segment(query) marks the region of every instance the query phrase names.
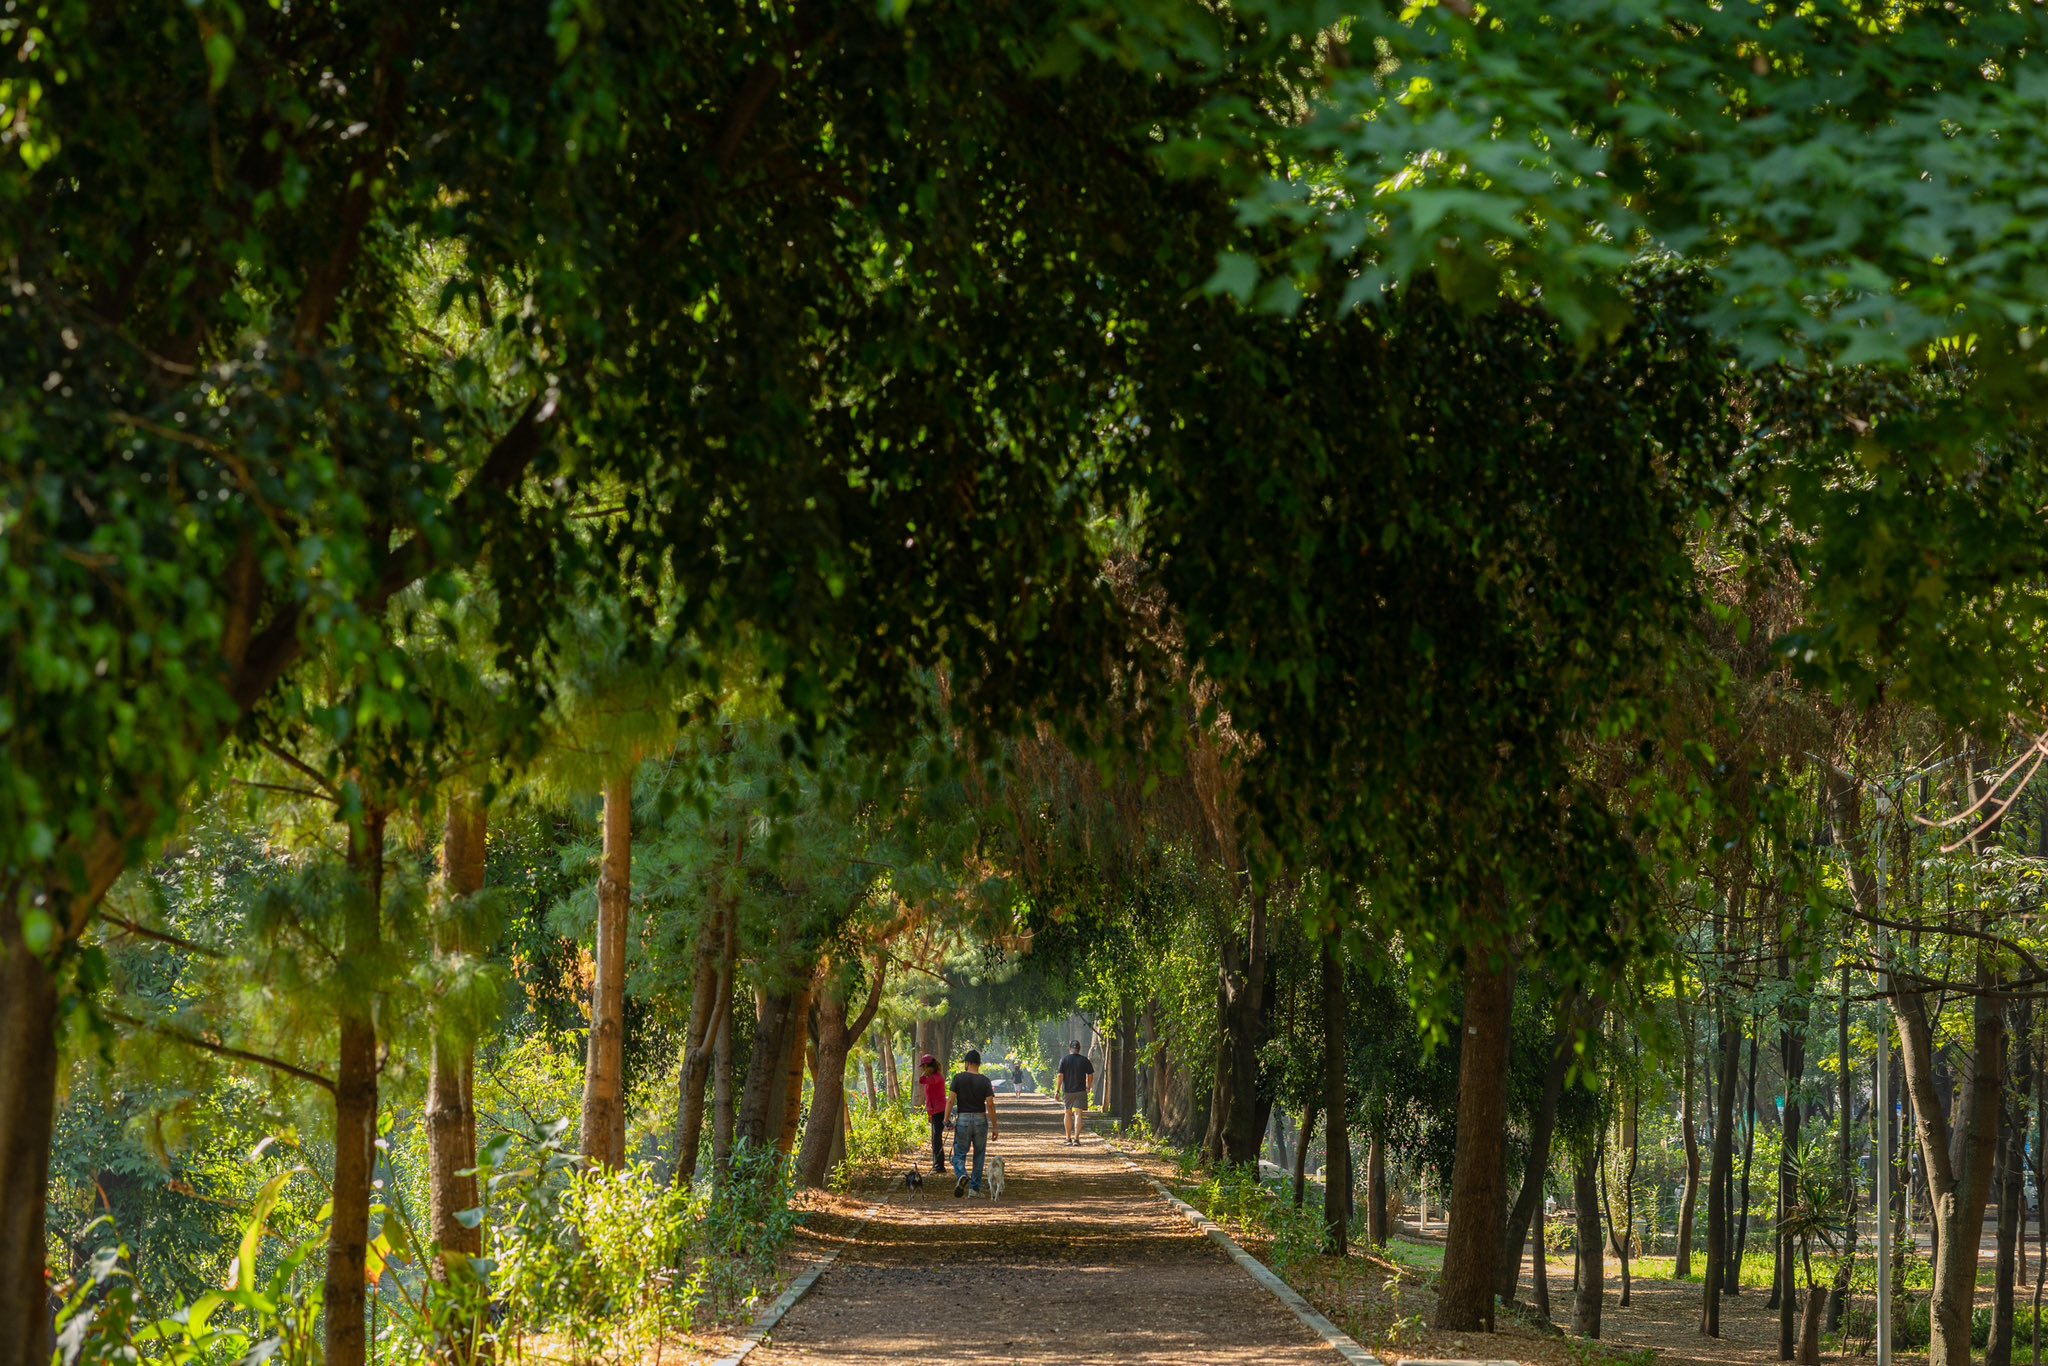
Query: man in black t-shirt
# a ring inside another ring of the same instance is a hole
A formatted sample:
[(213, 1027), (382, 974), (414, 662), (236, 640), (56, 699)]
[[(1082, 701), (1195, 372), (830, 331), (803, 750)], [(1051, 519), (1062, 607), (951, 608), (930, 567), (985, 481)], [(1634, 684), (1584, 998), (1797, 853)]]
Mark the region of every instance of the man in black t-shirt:
[(981, 1072), (981, 1056), (977, 1050), (968, 1050), (963, 1059), (966, 1070), (954, 1077), (950, 1083), (948, 1111), (954, 1127), (953, 1165), (956, 1176), (955, 1197), (964, 1196), (971, 1187), (965, 1158), (970, 1147), (973, 1155), (971, 1189), (980, 1193), (987, 1147), (997, 1136), (997, 1120), (993, 1084)]
[(1062, 1059), (1058, 1067), (1064, 1106), (1065, 1142), (1070, 1146), (1079, 1146), (1089, 1097), (1089, 1080), (1095, 1072), (1094, 1064), (1082, 1051), (1082, 1044), (1078, 1040), (1070, 1042), (1070, 1053)]

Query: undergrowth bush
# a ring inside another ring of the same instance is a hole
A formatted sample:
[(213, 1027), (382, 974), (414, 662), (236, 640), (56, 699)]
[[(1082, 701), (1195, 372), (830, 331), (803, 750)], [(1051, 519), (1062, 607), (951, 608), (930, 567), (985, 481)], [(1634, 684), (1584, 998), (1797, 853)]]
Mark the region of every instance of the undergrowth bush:
[[(396, 1363), (515, 1363), (538, 1360), (620, 1363), (640, 1360), (657, 1341), (693, 1332), (709, 1313), (726, 1312), (751, 1298), (772, 1280), (778, 1254), (797, 1226), (791, 1166), (772, 1149), (740, 1144), (719, 1181), (677, 1188), (646, 1165), (586, 1170), (564, 1142), (564, 1120), (525, 1134), (500, 1134), (480, 1152), (477, 1175), (485, 1203), (461, 1217), (483, 1234), (483, 1256), (444, 1261), (439, 1248), (416, 1237), (401, 1204), (373, 1206), (371, 1258), (378, 1360)], [(277, 1366), (313, 1366), (319, 1359), (317, 1323), (325, 1229), (306, 1237), (273, 1238), (268, 1223), (286, 1182), (308, 1177), (301, 1167), (272, 1180), (249, 1213), (230, 1283), (160, 1315), (146, 1308), (128, 1254), (105, 1219), (110, 1241), (69, 1286), (58, 1324), (62, 1366), (211, 1366), (262, 1360)]]
[(860, 1174), (871, 1172), (895, 1162), (907, 1151), (921, 1147), (927, 1141), (929, 1130), (922, 1106), (907, 1096), (900, 1101), (883, 1100), (874, 1110), (862, 1105), (854, 1105), (846, 1160), (834, 1173), (834, 1186), (843, 1190)]

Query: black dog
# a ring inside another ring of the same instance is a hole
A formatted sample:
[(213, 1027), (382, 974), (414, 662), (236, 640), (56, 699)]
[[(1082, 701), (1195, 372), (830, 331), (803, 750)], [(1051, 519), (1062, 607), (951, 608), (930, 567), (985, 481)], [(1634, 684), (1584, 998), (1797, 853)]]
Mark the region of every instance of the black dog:
[(906, 1170), (903, 1180), (903, 1185), (906, 1191), (921, 1191), (924, 1183), (923, 1176), (916, 1166)]

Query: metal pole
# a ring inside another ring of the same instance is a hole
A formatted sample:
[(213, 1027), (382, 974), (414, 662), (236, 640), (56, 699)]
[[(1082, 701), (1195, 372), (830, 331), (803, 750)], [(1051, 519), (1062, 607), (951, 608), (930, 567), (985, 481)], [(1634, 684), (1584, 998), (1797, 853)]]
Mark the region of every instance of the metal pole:
[(1888, 1009), (1881, 1004), (1881, 1013), (1877, 1036), (1876, 1107), (1876, 1199), (1877, 1289), (1876, 1326), (1879, 1366), (1891, 1366), (1892, 1335), (1891, 1330), (1891, 1228), (1889, 1216), (1891, 1169), (1889, 1146), (1893, 1104), (1889, 1092), (1889, 1039), (1891, 1028)]

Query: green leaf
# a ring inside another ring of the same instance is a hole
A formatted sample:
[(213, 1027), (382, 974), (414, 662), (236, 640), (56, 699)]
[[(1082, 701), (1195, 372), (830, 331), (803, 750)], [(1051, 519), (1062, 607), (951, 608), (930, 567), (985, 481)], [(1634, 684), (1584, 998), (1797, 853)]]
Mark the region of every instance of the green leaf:
[(1249, 301), (1260, 280), (1260, 270), (1256, 260), (1246, 255), (1234, 252), (1224, 252), (1219, 255), (1217, 268), (1204, 286), (1205, 292), (1228, 294), (1242, 304)]
[(204, 50), (209, 69), (209, 91), (218, 91), (224, 84), (231, 70), (235, 57), (234, 43), (224, 32), (215, 31), (204, 38)]

